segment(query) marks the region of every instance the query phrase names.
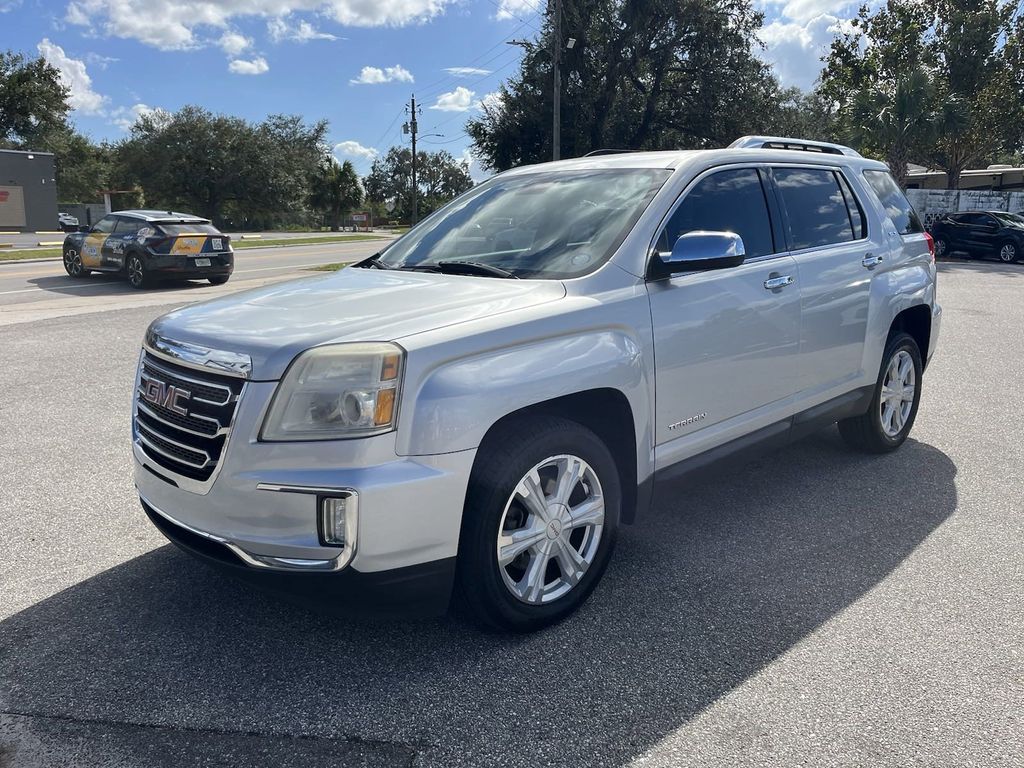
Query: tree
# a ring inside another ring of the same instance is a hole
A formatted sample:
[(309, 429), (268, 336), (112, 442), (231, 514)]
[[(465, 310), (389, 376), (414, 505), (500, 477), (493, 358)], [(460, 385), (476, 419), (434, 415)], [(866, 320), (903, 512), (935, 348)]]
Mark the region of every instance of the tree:
[(148, 204), (161, 208), (181, 208), (239, 228), (309, 221), (308, 200), (311, 180), (327, 155), (325, 140), (327, 125), (323, 120), (308, 126), (296, 116), (272, 116), (262, 123), (252, 124), (240, 118), (214, 114), (199, 107), (187, 106), (172, 114), (160, 111), (140, 117), (132, 128), (129, 138), (115, 147), (117, 186), (141, 186)]
[[(457, 160), (447, 151), (432, 153), (417, 152), (417, 185), (419, 197), (418, 209), (421, 216), (426, 215), (473, 186), (467, 163)], [(392, 147), (385, 156), (374, 160), (370, 173), (364, 180), (367, 199), (372, 203), (385, 204), (392, 218), (407, 220), (411, 215), (411, 150), (399, 147)]]
[(0, 146), (15, 147), (30, 147), (35, 139), (51, 130), (63, 127), (69, 108), (68, 102), (69, 90), (61, 83), (59, 71), (42, 58), (28, 59), (21, 54), (8, 51), (0, 53)]
[(363, 192), (356, 172), (351, 162), (347, 161), (340, 165), (332, 156), (324, 162), (313, 180), (313, 189), (310, 201), (313, 208), (326, 214), (332, 232), (340, 229), (342, 217), (360, 205), (363, 199)]
[[(779, 121), (779, 88), (767, 65), (754, 55), (763, 15), (753, 10), (750, 0), (563, 0), (563, 81), (561, 153), (568, 158), (601, 148), (650, 149), (720, 146), (745, 133), (763, 132), (765, 125)], [(518, 73), (490, 99), (484, 99), (481, 117), (469, 121), (466, 128), (484, 165), (497, 170), (551, 158), (552, 71), (550, 54), (553, 28), (549, 17), (538, 40), (528, 45)], [(565, 48), (569, 35), (577, 40), (571, 49)]]
[(97, 144), (65, 123), (59, 127), (49, 130), (32, 143), (36, 149), (53, 153), (55, 157), (56, 182), (58, 198), (61, 202), (97, 202), (100, 198), (97, 191), (109, 188), (110, 171), (113, 160), (113, 149), (106, 143)]
[(1024, 92), (1018, 57), (1024, 28), (1014, 14), (1015, 4), (1001, 0), (940, 0), (934, 4), (909, 0), (890, 0), (873, 12), (869, 6), (862, 7), (850, 30), (837, 36), (826, 59), (820, 86), (824, 96), (835, 103), (853, 141), (868, 153), (887, 159), (894, 174), (904, 179), (908, 160), (912, 159), (945, 170), (949, 188), (957, 188), (962, 170), (1020, 144), (1022, 111), (1021, 98)]

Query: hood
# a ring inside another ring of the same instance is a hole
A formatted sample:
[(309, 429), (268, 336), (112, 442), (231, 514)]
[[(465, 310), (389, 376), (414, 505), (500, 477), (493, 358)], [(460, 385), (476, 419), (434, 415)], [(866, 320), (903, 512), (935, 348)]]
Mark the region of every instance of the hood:
[(565, 297), (565, 288), (560, 282), (510, 279), (360, 268), (347, 268), (329, 275), (291, 281), (235, 294), (175, 310), (157, 319), (149, 328), (162, 338), (250, 355), (253, 365), (253, 380), (277, 380), (297, 354), (319, 344), (356, 341), (394, 341), (413, 334), (538, 305)]

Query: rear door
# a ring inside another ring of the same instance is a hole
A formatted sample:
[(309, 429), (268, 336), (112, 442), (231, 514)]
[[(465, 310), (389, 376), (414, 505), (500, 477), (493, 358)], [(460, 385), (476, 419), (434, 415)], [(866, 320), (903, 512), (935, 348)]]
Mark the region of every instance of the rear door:
[(124, 267), (127, 252), (136, 242), (140, 229), (144, 227), (146, 222), (142, 220), (129, 217), (119, 217), (113, 233), (107, 239), (103, 250), (105, 262), (118, 271)]
[(785, 418), (797, 383), (800, 314), (799, 285), (795, 284), (796, 266), (778, 233), (777, 211), (767, 195), (761, 170), (756, 167), (730, 167), (706, 172), (688, 187), (663, 226), (655, 250), (667, 253), (681, 234), (697, 230), (734, 232), (742, 237), (747, 257), (743, 264), (731, 268), (678, 274), (647, 284), (653, 322), (656, 368), (655, 440), (659, 446), (657, 464), (666, 466), (703, 450), (702, 433), (712, 442), (720, 442)]
[(821, 401), (850, 389), (850, 383), (861, 377), (868, 320), (871, 275), (885, 256), (885, 239), (882, 232), (869, 233), (863, 208), (841, 169), (819, 166), (774, 166), (772, 172), (786, 219), (790, 251), (797, 263), (801, 289), (800, 390), (806, 398)]

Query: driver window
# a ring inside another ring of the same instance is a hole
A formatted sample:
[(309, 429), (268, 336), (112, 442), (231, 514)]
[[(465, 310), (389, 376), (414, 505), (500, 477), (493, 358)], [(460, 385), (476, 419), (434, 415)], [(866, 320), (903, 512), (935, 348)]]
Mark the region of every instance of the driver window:
[(657, 243), (658, 252), (668, 253), (681, 234), (696, 230), (734, 232), (742, 237), (748, 259), (775, 253), (771, 224), (764, 191), (758, 172), (754, 169), (732, 169), (717, 172), (702, 179), (689, 191), (669, 220)]
[(106, 216), (95, 224), (92, 230), (94, 232), (108, 234), (112, 232), (116, 222), (115, 217), (111, 216)]

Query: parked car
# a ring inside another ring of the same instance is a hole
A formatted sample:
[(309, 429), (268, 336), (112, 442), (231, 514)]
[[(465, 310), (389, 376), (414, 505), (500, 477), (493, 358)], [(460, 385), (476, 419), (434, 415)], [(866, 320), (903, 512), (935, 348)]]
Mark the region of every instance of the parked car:
[(1012, 263), (1024, 257), (1024, 217), (1017, 214), (998, 211), (962, 212), (948, 214), (936, 220), (931, 229), (937, 255), (942, 256), (954, 251), (960, 251), (976, 258), (994, 257), (1005, 263)]
[(75, 217), (66, 213), (60, 212), (58, 215), (58, 225), (61, 231), (66, 232), (74, 232), (79, 230), (79, 220)]
[(748, 136), (724, 150), (601, 155), (510, 170), (473, 188), (374, 256), (336, 274), (281, 284), (172, 311), (150, 324), (140, 357), (133, 420), (134, 479), (145, 511), (155, 526), (186, 551), (247, 580), (327, 608), (368, 604), (375, 610), (443, 611), (452, 593), (485, 626), (517, 631), (535, 630), (566, 616), (583, 602), (606, 570), (620, 524), (644, 521), (654, 486), (730, 453), (778, 443), (835, 423), (851, 447), (879, 455), (899, 448), (914, 425), (925, 367), (935, 349), (941, 320), (931, 239), (884, 165), (843, 146)]
[(215, 285), (225, 284), (233, 271), (233, 252), (229, 236), (223, 234), (206, 219), (188, 214), (168, 211), (140, 210), (126, 210), (108, 214), (90, 228), (84, 227), (66, 237), (63, 246), (64, 267), (71, 278), (83, 278), (93, 271), (124, 274), (133, 288), (139, 289), (151, 286), (161, 279), (187, 280), (204, 279)]

